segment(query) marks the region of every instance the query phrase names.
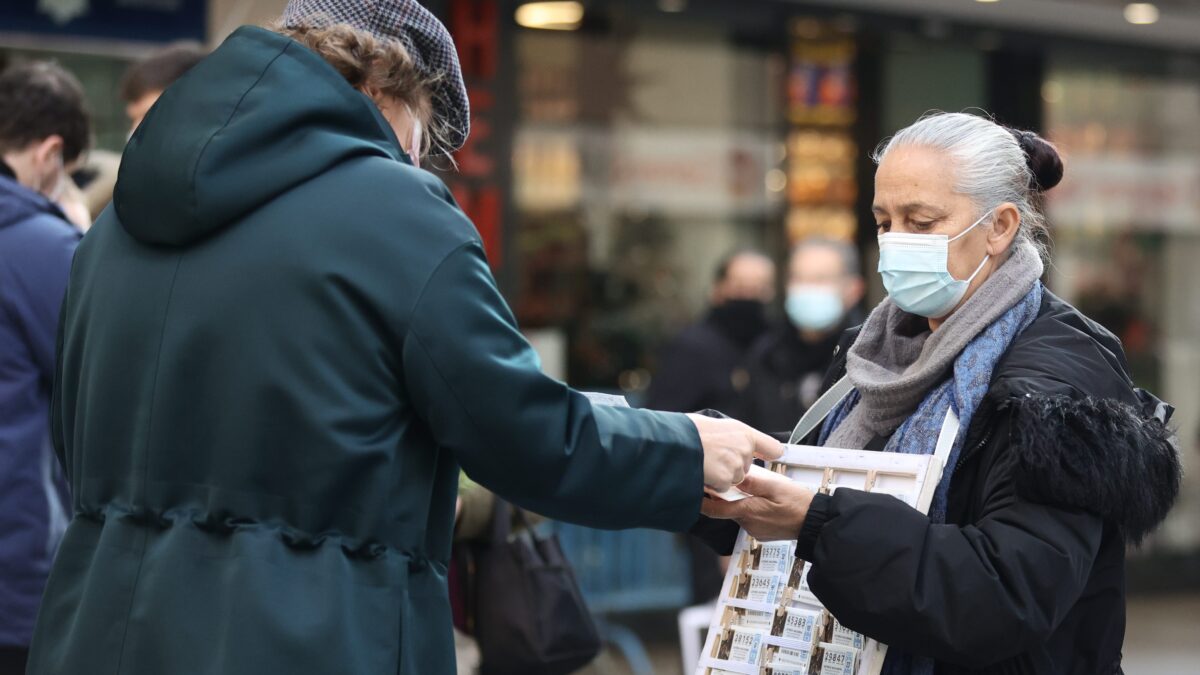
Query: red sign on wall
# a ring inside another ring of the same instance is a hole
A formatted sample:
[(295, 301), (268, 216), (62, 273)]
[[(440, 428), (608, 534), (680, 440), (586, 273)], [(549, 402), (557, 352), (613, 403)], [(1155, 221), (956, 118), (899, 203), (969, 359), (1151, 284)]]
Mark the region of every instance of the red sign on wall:
[(455, 41), (471, 104), (471, 131), (466, 144), (455, 156), (459, 172), (448, 174), (446, 180), (455, 198), (480, 232), (491, 265), (495, 270), (503, 264), (503, 246), (505, 203), (508, 197), (506, 185), (509, 161), (507, 144), (501, 141), (510, 134), (508, 129), (501, 130), (498, 118), (498, 100), (501, 70), (501, 43), (503, 32), (498, 0), (449, 0), (448, 27)]

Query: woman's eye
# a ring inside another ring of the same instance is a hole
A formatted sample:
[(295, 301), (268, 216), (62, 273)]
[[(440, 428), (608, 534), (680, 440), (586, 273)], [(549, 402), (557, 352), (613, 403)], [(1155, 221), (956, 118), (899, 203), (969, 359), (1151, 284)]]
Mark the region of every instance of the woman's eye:
[(932, 228), (935, 222), (931, 221), (927, 221), (923, 222), (919, 221), (912, 221), (911, 225), (912, 225), (914, 229), (921, 230), (928, 230)]
[(877, 230), (881, 232), (887, 232), (890, 230), (891, 224), (887, 222), (877, 224)]

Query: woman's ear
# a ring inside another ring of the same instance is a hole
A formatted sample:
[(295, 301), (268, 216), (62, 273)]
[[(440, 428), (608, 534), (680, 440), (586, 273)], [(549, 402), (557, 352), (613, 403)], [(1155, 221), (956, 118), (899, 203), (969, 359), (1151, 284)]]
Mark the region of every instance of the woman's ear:
[(1013, 203), (1004, 203), (995, 209), (995, 218), (988, 234), (987, 248), (988, 254), (994, 257), (1002, 254), (1008, 251), (1020, 228), (1021, 219), (1020, 212)]

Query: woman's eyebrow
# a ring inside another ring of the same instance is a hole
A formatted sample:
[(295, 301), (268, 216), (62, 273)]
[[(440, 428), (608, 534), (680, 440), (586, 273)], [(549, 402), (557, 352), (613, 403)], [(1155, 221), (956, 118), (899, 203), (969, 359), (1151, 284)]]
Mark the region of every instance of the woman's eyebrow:
[[(944, 215), (944, 211), (937, 207), (927, 203), (919, 201), (914, 201), (902, 204), (897, 207), (897, 211), (901, 213), (911, 213), (919, 211), (927, 211), (936, 215)], [(879, 215), (888, 215), (888, 210), (880, 205), (876, 204), (872, 206), (872, 211)]]
[(924, 211), (936, 216), (940, 216), (945, 214), (944, 210), (931, 204), (919, 201), (915, 201), (904, 204), (899, 207), (902, 213), (912, 213), (920, 211)]

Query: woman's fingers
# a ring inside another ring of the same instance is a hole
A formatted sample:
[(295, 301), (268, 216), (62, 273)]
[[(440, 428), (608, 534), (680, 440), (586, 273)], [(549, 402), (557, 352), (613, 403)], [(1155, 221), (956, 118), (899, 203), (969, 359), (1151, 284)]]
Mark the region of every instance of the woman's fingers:
[(754, 445), (754, 454), (760, 458), (769, 461), (773, 461), (782, 457), (783, 451), (783, 444), (774, 438), (764, 433), (757, 431), (750, 427), (746, 427), (752, 434), (752, 438)]
[(765, 498), (772, 501), (779, 501), (781, 496), (786, 493), (789, 487), (796, 485), (783, 475), (758, 467), (750, 470), (742, 481), (737, 484), (738, 489), (748, 494)]
[(742, 517), (745, 508), (741, 502), (745, 500), (735, 501), (728, 501), (718, 498), (706, 497), (702, 500), (701, 509), (701, 513), (711, 518), (722, 519), (736, 519)]

